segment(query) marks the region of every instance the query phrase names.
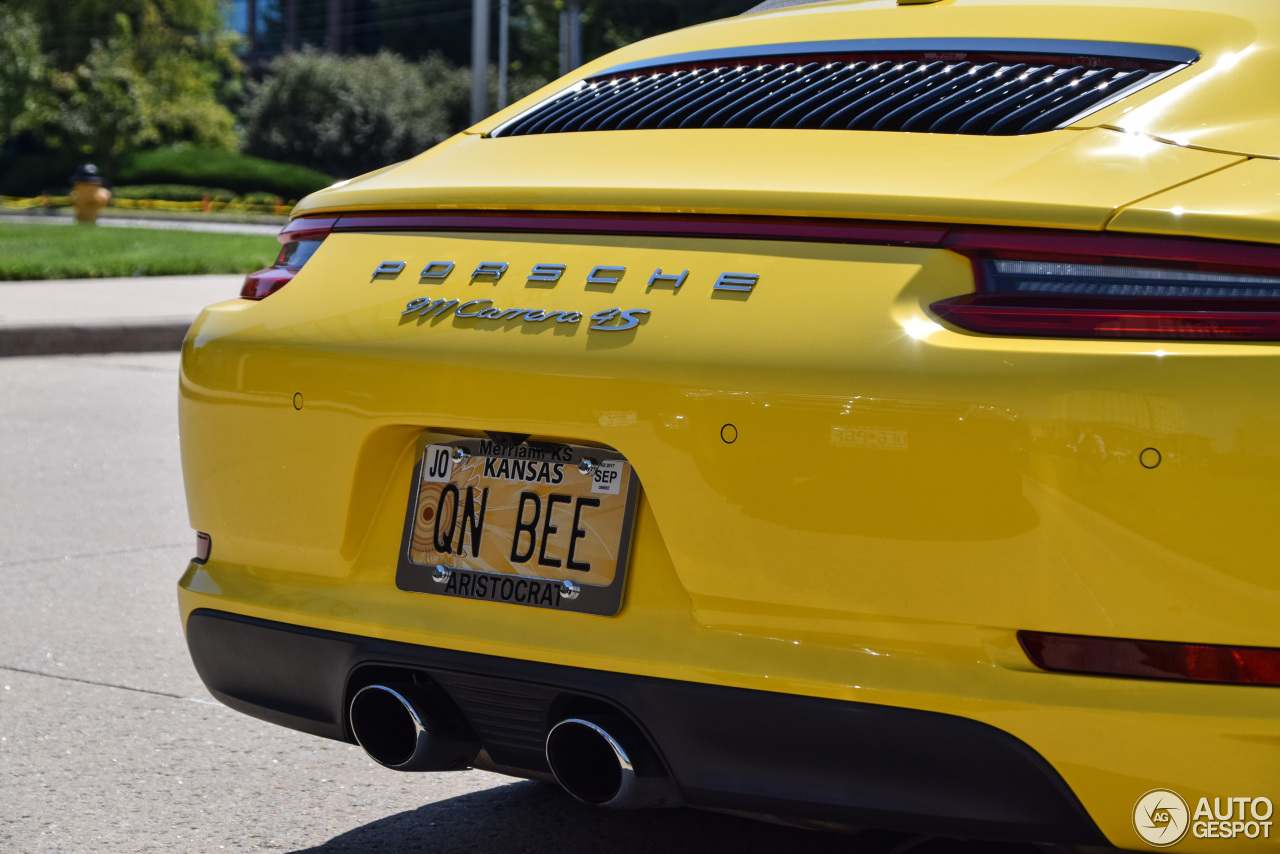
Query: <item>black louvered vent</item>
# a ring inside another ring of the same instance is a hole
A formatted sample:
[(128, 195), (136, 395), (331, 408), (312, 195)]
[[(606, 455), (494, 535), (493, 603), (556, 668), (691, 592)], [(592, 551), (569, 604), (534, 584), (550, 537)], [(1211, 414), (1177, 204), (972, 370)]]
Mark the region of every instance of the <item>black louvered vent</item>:
[(587, 79), (523, 114), (490, 135), (497, 137), (573, 132), (639, 129), (744, 128), (858, 130), (986, 135), (1022, 135), (1057, 129), (1184, 66), (1182, 62), (1112, 57), (922, 51), (913, 53), (753, 57), (639, 67)]
[(431, 675), (441, 683), (462, 711), (488, 753), (497, 762), (525, 767), (539, 767), (545, 760), (545, 745), (550, 705), (557, 692), (545, 686), (448, 671), (436, 671)]

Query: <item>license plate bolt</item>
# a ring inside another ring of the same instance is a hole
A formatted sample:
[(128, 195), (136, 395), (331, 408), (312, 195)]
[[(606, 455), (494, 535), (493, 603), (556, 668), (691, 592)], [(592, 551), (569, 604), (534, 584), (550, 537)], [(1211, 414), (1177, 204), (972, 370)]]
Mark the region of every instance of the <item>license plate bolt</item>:
[(577, 598), (580, 594), (581, 589), (578, 583), (568, 580), (561, 581), (561, 597), (567, 600), (572, 600)]
[(452, 462), (455, 464), (463, 464), (471, 455), (464, 447), (454, 447), (452, 451)]
[(589, 457), (584, 457), (579, 460), (578, 469), (581, 475), (589, 475), (595, 469), (598, 464), (598, 461)]
[(449, 579), (453, 571), (451, 567), (440, 565), (435, 565), (432, 575), (432, 579), (437, 583), (446, 583)]

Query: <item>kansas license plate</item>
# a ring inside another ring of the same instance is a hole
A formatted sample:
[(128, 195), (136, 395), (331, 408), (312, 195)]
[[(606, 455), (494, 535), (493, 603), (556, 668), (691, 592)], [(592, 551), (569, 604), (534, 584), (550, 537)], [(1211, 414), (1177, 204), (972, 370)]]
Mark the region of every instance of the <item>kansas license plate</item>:
[(488, 440), (461, 439), (428, 444), (415, 467), (396, 582), (401, 590), (613, 616), (620, 607), (637, 486), (631, 467), (618, 453), (595, 448), (547, 443), (504, 444)]

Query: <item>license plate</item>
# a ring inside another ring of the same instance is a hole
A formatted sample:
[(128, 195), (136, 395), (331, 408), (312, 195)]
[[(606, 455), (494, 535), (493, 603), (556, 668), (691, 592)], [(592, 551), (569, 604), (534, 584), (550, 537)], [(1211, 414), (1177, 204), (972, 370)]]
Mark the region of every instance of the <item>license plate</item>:
[(415, 466), (396, 581), (400, 590), (613, 616), (620, 606), (638, 482), (629, 464), (616, 452), (580, 446), (545, 443), (504, 444), (488, 440), (459, 438), (427, 445)]

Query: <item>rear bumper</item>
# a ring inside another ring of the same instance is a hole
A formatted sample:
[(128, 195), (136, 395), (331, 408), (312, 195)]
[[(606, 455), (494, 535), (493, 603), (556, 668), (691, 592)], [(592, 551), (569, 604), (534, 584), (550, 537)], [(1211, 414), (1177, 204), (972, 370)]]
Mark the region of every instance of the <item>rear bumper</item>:
[(1022, 741), (994, 727), (957, 716), (908, 709), (638, 676), (468, 653), (316, 630), (203, 609), (192, 612), (187, 623), (188, 644), (198, 673), (215, 697), (238, 711), (291, 728), (334, 739), (352, 741), (344, 714), (352, 675), (362, 667), (387, 666), (427, 672), (463, 710), (494, 762), (517, 769), (546, 773), (542, 742), (567, 702), (599, 700), (625, 711), (650, 734), (688, 805), (982, 838), (1105, 844), (1105, 840), (1064, 781), (1044, 759)]

